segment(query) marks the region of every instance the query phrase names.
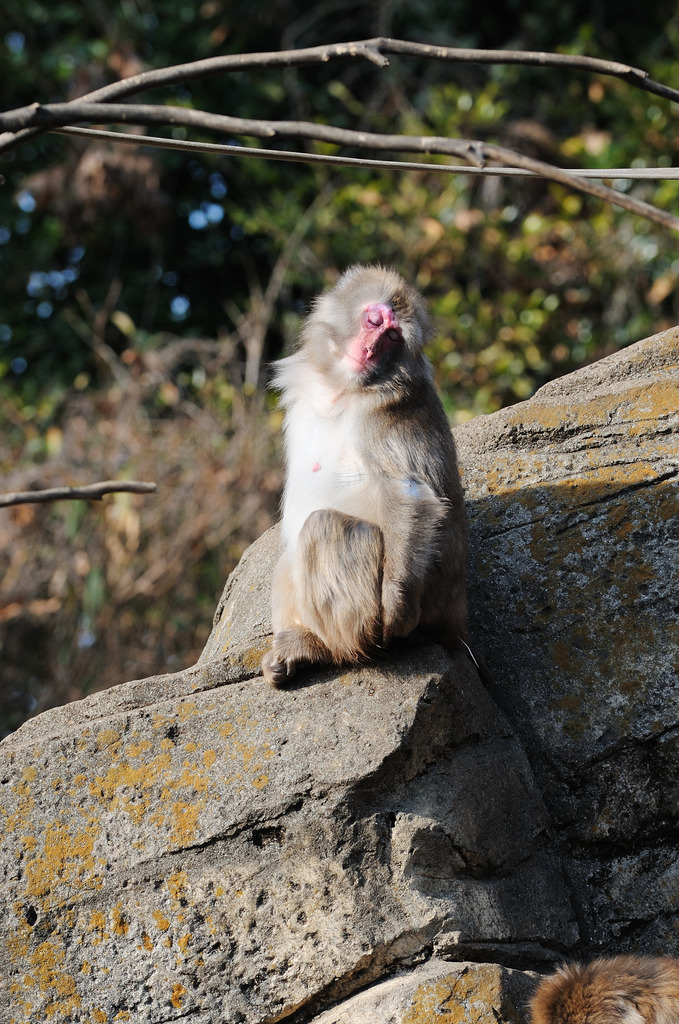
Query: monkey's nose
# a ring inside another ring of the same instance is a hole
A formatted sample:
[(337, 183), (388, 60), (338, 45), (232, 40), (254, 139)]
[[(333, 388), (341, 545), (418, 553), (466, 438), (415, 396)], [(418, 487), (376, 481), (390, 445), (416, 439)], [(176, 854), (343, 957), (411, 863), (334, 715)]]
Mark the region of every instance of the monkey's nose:
[(390, 306), (382, 303), (370, 303), (365, 310), (365, 319), (367, 324), (372, 327), (377, 328), (383, 327), (388, 328), (399, 324)]

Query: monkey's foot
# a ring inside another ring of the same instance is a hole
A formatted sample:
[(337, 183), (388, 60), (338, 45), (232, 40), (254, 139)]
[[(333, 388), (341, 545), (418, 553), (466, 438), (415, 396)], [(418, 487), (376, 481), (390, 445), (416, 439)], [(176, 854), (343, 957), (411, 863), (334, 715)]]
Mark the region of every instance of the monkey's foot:
[(275, 655), (273, 651), (269, 651), (264, 656), (262, 660), (262, 673), (266, 682), (275, 688), (281, 687), (295, 673), (295, 666), (288, 667), (285, 661), (281, 660)]
[(331, 663), (333, 660), (329, 650), (317, 636), (310, 631), (303, 628), (293, 628), (279, 632), (275, 636), (271, 650), (262, 658), (262, 671), (265, 681), (276, 688), (283, 686), (294, 675), (298, 668), (306, 664), (316, 664)]

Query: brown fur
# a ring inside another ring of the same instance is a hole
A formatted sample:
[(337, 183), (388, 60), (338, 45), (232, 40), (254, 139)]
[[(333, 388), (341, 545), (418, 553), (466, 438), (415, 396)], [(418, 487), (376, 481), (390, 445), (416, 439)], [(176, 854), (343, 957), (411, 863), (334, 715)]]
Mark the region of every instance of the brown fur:
[(531, 1003), (531, 1024), (679, 1024), (679, 960), (671, 958), (658, 958), (631, 956), (619, 956), (608, 959), (597, 959), (584, 966), (573, 964), (564, 966), (541, 982)]
[[(303, 328), (300, 351), (280, 362), (277, 378), (286, 412), (287, 473), (283, 512), (283, 551), (274, 575), (272, 602), (275, 635), (272, 650), (263, 659), (263, 675), (274, 685), (281, 685), (303, 664), (363, 661), (393, 640), (421, 627), (452, 648), (466, 637), (466, 523), (462, 491), (450, 427), (432, 383), (430, 369), (422, 350), (431, 330), (422, 297), (395, 272), (377, 267), (353, 267), (330, 292), (320, 296)], [(364, 373), (351, 373), (346, 358), (373, 329), (362, 319), (368, 306), (379, 302), (394, 312), (402, 339)], [(286, 523), (304, 515), (307, 507), (311, 510), (300, 529), (291, 529), (286, 541)], [(344, 466), (349, 465), (348, 484), (343, 480)], [(314, 495), (307, 502), (305, 487)], [(312, 479), (317, 469), (326, 474)]]

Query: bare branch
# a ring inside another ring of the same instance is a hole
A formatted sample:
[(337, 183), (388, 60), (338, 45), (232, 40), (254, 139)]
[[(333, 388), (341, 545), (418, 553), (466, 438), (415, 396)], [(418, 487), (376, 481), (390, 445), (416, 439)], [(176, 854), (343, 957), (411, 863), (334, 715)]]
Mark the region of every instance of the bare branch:
[(210, 131), (272, 139), (291, 135), (346, 146), (396, 151), (446, 154), (483, 169), (488, 162), (511, 168), (521, 168), (574, 189), (582, 191), (679, 232), (679, 218), (574, 173), (491, 144), (463, 139), (388, 135), (335, 128), (331, 126), (299, 121), (272, 121), (238, 118), (179, 107), (112, 103), (108, 102), (151, 88), (223, 72), (261, 67), (286, 67), (320, 63), (343, 57), (367, 59), (383, 68), (388, 62), (385, 53), (461, 62), (518, 64), (584, 70), (614, 77), (679, 103), (679, 91), (651, 80), (645, 71), (625, 64), (583, 56), (532, 51), (486, 50), (455, 48), (379, 37), (367, 40), (267, 53), (229, 55), (146, 72), (94, 91), (68, 103), (34, 104), (0, 115), (0, 152), (8, 151), (34, 135), (82, 122), (185, 125)]
[(7, 507), (20, 504), (31, 503), (40, 503), (71, 499), (84, 499), (99, 500), (106, 494), (116, 492), (147, 493), (158, 492), (157, 484), (151, 482), (135, 481), (104, 481), (98, 483), (77, 487), (63, 487), (23, 492), (7, 492), (0, 495), (0, 507)]
[(248, 135), (267, 139), (294, 136), (346, 146), (397, 151), (447, 154), (482, 168), (490, 161), (511, 167), (519, 167), (566, 186), (592, 195), (673, 230), (679, 231), (679, 218), (660, 209), (596, 182), (582, 179), (575, 173), (517, 153), (508, 149), (476, 140), (453, 139), (441, 137), (389, 135), (345, 129), (305, 121), (273, 121), (232, 117), (179, 107), (127, 104), (71, 102), (41, 106), (37, 104), (22, 110), (29, 111), (33, 122), (47, 128), (54, 128), (72, 121), (74, 117), (106, 123), (121, 122), (185, 125), (232, 134)]
[(385, 53), (428, 58), (456, 63), (511, 64), (580, 70), (619, 78), (637, 87), (679, 103), (679, 91), (653, 81), (646, 71), (618, 62), (585, 56), (536, 51), (491, 50), (448, 47), (389, 38), (377, 37), (366, 40), (281, 51), (227, 55), (197, 61), (164, 69), (156, 69), (136, 75), (93, 91), (81, 99), (101, 102), (130, 95), (149, 89), (226, 72), (261, 68), (289, 67), (325, 63), (336, 58), (367, 59), (381, 67), (388, 65)]

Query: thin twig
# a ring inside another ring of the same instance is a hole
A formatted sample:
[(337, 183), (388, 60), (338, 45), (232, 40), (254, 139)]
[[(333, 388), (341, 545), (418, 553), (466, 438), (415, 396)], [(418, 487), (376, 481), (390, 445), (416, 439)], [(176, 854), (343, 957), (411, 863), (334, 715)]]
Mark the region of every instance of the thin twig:
[(22, 492), (8, 492), (0, 495), (0, 507), (5, 507), (28, 503), (40, 503), (71, 499), (86, 499), (99, 500), (106, 494), (116, 492), (147, 493), (157, 492), (158, 488), (157, 484), (151, 482), (135, 481), (114, 481), (110, 480), (79, 487), (61, 487), (42, 490)]
[[(398, 160), (381, 160), (287, 150), (277, 150), (241, 145), (233, 145), (174, 139), (116, 131), (109, 131), (79, 127), (61, 127), (51, 131), (55, 134), (100, 139), (129, 145), (173, 149), (189, 152), (215, 153), (233, 156), (306, 163), (324, 163), (331, 166), (346, 166), (373, 169), (426, 171), (471, 176), (477, 175), (538, 177), (535, 172), (515, 167), (479, 167), (462, 164), (447, 164)], [(661, 181), (679, 179), (679, 167), (670, 166), (654, 167), (578, 168), (570, 171), (580, 177), (605, 180), (620, 179)]]

